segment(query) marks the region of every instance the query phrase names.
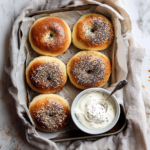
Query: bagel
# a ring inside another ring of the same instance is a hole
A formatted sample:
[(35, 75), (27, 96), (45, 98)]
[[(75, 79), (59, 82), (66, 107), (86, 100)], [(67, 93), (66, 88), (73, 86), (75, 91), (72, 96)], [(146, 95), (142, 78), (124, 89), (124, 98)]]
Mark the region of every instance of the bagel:
[(40, 130), (46, 132), (55, 132), (59, 130), (64, 127), (68, 123), (70, 116), (70, 107), (68, 101), (62, 97), (58, 95), (54, 94), (42, 94), (35, 97), (34, 98), (30, 104), (29, 109), (30, 114), (34, 123), (35, 123), (35, 127)]
[(35, 91), (46, 94), (51, 93), (55, 93), (61, 90), (65, 84), (67, 80), (67, 76), (66, 67), (64, 63), (60, 60), (54, 57), (45, 56), (41, 56), (36, 58), (31, 61), (26, 69), (26, 79), (29, 86)]
[(99, 50), (103, 50), (107, 48), (112, 42), (114, 38), (114, 31), (113, 26), (109, 20), (105, 17), (103, 15), (95, 14), (86, 14), (88, 15), (83, 15), (77, 22), (74, 26), (73, 28), (72, 37), (73, 42), (74, 46), (75, 46), (80, 49), (86, 50), (90, 50), (94, 51)]
[(71, 31), (69, 27), (62, 19), (55, 17), (43, 17), (45, 18), (38, 19), (31, 27), (29, 33), (29, 40), (32, 48), (38, 53), (42, 55), (57, 56), (65, 52), (68, 48), (71, 42)]
[(81, 89), (85, 89), (95, 87), (101, 87), (104, 85), (105, 85), (109, 78), (111, 73), (111, 67), (110, 60), (103, 54), (99, 52), (91, 51), (81, 51), (72, 57), (69, 61), (67, 65), (67, 72), (71, 82), (72, 82), (73, 86), (74, 84), (77, 88)]

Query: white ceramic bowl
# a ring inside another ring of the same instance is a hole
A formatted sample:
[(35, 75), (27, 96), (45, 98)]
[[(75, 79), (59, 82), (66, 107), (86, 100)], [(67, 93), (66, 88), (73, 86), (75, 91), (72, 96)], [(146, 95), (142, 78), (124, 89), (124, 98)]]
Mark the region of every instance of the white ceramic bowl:
[(115, 106), (116, 111), (114, 120), (106, 127), (101, 129), (90, 129), (82, 125), (77, 118), (75, 114), (75, 111), (74, 111), (78, 102), (78, 101), (84, 94), (89, 93), (93, 91), (99, 91), (104, 93), (108, 95), (111, 93), (109, 91), (101, 88), (90, 88), (88, 89), (87, 89), (78, 94), (74, 100), (71, 107), (71, 115), (74, 122), (79, 129), (86, 133), (91, 134), (101, 134), (108, 131), (114, 127), (118, 120), (120, 115), (120, 106), (118, 102), (116, 97), (113, 95), (110, 97), (113, 99)]

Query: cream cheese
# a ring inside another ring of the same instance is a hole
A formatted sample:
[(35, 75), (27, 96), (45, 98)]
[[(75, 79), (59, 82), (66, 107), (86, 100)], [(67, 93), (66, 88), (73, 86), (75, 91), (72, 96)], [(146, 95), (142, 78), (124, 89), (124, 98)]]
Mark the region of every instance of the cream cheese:
[(102, 101), (106, 99), (108, 95), (105, 94), (105, 93), (97, 91), (94, 92), (91, 92), (84, 95), (80, 98), (75, 109), (75, 114), (80, 123), (86, 127), (92, 129), (98, 129), (106, 127), (112, 122), (115, 117), (115, 105), (113, 100), (111, 99), (113, 98), (109, 98), (107, 102), (108, 104), (108, 108), (107, 113), (105, 109), (101, 104), (100, 106), (100, 101)]

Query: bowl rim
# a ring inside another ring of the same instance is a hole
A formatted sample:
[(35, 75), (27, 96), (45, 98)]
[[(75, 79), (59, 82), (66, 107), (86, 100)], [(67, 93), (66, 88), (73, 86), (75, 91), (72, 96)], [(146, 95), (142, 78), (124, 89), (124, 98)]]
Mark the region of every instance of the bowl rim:
[(77, 95), (73, 101), (71, 108), (71, 116), (73, 121), (78, 128), (82, 131), (89, 134), (101, 134), (106, 132), (112, 129), (116, 124), (119, 118), (120, 114), (120, 106), (116, 97), (113, 94), (111, 97), (113, 100), (115, 104), (116, 110), (116, 114), (114, 119), (109, 125), (104, 128), (100, 129), (90, 129), (81, 124), (77, 118), (74, 112), (74, 110), (76, 106), (78, 101), (81, 97), (87, 93), (89, 93), (93, 91), (103, 92), (108, 95), (109, 93), (110, 95), (110, 91), (107, 90), (102, 88), (89, 88), (87, 89), (86, 89), (81, 92)]

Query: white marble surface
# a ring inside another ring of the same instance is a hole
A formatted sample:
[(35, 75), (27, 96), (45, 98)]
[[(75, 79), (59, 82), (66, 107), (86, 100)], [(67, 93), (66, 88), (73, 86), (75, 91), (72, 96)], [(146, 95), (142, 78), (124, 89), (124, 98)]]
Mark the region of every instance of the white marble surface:
[[(4, 66), (6, 62), (8, 54), (9, 40), (12, 27), (14, 20), (17, 16), (21, 10), (30, 0), (1, 0), (0, 3), (0, 34), (1, 32), (0, 41), (0, 121), (0, 149), (5, 150), (36, 150), (25, 141), (24, 132), (22, 129), (20, 122), (16, 119), (15, 113), (13, 107), (15, 106), (10, 105), (10, 98), (7, 92), (6, 86), (7, 84), (6, 74), (4, 71)], [(150, 70), (150, 0), (126, 0), (126, 4), (131, 17), (132, 23), (133, 34), (135, 38), (139, 43), (145, 47), (146, 51), (145, 58), (143, 63), (142, 72), (142, 76), (143, 82), (148, 89), (150, 90), (150, 72), (147, 71)], [(148, 140), (149, 142), (150, 140), (150, 133), (148, 133)], [(148, 149), (150, 150), (150, 143), (148, 142)]]

